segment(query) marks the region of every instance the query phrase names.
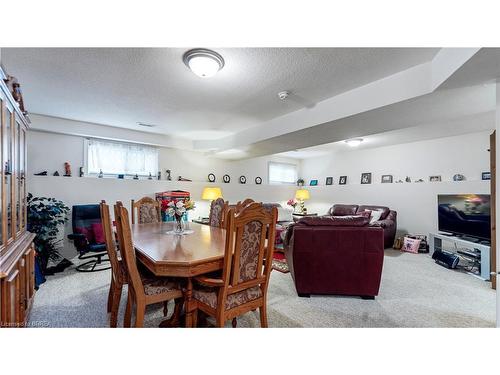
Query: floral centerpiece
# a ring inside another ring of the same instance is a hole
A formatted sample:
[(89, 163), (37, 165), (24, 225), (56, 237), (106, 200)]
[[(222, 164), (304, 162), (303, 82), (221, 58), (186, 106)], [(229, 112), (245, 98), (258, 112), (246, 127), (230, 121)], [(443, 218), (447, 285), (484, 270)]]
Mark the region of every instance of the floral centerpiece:
[(164, 204), (162, 203), (162, 210), (165, 206), (165, 211), (168, 216), (175, 218), (177, 224), (174, 232), (181, 234), (184, 232), (182, 221), (182, 217), (186, 212), (195, 208), (195, 202), (191, 200), (173, 200), (169, 202)]
[(294, 199), (290, 199), (287, 201), (287, 205), (292, 207), (294, 210), (295, 212), (295, 207), (297, 206), (298, 202)]

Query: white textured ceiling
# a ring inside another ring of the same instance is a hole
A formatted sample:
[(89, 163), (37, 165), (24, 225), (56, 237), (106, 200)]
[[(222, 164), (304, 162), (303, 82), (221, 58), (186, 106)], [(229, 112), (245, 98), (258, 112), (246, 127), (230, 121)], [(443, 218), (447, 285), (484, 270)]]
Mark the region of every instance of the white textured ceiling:
[[(208, 79), (198, 78), (183, 65), (182, 56), (187, 49), (169, 48), (24, 48), (18, 49), (2, 48), (2, 63), (10, 74), (15, 75), (22, 84), (26, 106), (29, 112), (95, 123), (172, 135), (197, 140), (205, 140), (223, 138), (271, 119), (315, 104), (320, 101), (430, 60), (435, 56), (439, 48), (258, 48), (214, 48), (225, 57), (226, 66), (215, 77)], [(292, 96), (285, 102), (278, 100), (276, 93), (283, 90), (291, 90)], [(139, 127), (136, 122), (155, 124), (153, 128)]]

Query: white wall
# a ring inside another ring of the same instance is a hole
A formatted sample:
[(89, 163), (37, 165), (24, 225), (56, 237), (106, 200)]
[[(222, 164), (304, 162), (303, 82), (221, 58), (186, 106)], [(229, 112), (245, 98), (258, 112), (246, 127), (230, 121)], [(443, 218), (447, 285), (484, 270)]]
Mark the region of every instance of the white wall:
[[(249, 197), (259, 201), (283, 203), (294, 195), (295, 186), (267, 185), (267, 167), (269, 161), (281, 161), (300, 165), (299, 161), (292, 159), (272, 157), (262, 157), (239, 161), (230, 161), (208, 157), (201, 153), (160, 147), (159, 163), (162, 170), (162, 178), (165, 179), (165, 169), (171, 169), (173, 181), (159, 180), (121, 180), (113, 178), (78, 177), (78, 170), (84, 163), (84, 137), (32, 131), (28, 134), (28, 191), (37, 196), (53, 197), (63, 201), (68, 206), (97, 203), (104, 199), (111, 204), (121, 199), (128, 208), (132, 199), (138, 199), (144, 196), (153, 196), (157, 192), (179, 189), (189, 191), (197, 207), (190, 215), (190, 217), (208, 216), (209, 208), (208, 202), (200, 200), (203, 187), (210, 185), (207, 181), (208, 173), (214, 173), (217, 179), (214, 185), (222, 188), (224, 198), (232, 203)], [(73, 177), (64, 177), (64, 164), (67, 160), (72, 166)], [(71, 257), (76, 253), (71, 244), (66, 243), (64, 252), (65, 256)], [(193, 182), (180, 182), (174, 180), (180, 175), (193, 180)], [(223, 174), (231, 175), (231, 182), (227, 184), (221, 182)], [(247, 184), (239, 184), (239, 175), (246, 175)], [(254, 180), (257, 175), (263, 179), (263, 185), (256, 185)], [(36, 176), (32, 174), (48, 170), (49, 176)], [(56, 169), (60, 172), (60, 177), (51, 176)], [(71, 226), (69, 222), (65, 233), (71, 233)]]
[[(319, 187), (309, 187), (312, 199), (306, 203), (309, 211), (324, 214), (333, 203), (386, 205), (398, 212), (398, 229), (405, 232), (420, 233), (424, 234), (437, 230), (437, 195), (451, 193), (489, 193), (489, 181), (481, 181), (481, 172), (489, 171), (489, 131), (458, 136), (370, 149), (346, 151), (321, 157), (302, 160), (302, 173), (308, 185), (311, 179), (319, 179)], [(382, 174), (394, 175), (394, 181), (410, 176), (413, 182), (407, 183), (380, 184)], [(372, 185), (360, 185), (360, 177), (363, 172), (372, 172)], [(464, 174), (468, 180), (460, 182), (452, 182), (452, 176), (457, 173)], [(348, 185), (338, 185), (338, 180), (340, 175), (348, 175)], [(443, 182), (428, 182), (429, 175), (441, 175)], [(334, 177), (334, 186), (325, 186), (325, 179), (328, 175)], [(414, 183), (420, 178), (424, 179), (424, 183)]]
[[(164, 148), (160, 150), (160, 165), (163, 171), (170, 168), (174, 179), (179, 175), (193, 179), (193, 182), (103, 179), (78, 177), (78, 167), (83, 165), (83, 137), (31, 131), (28, 135), (28, 190), (38, 196), (50, 196), (62, 200), (69, 206), (77, 204), (95, 203), (103, 199), (111, 203), (121, 199), (128, 206), (130, 199), (145, 196), (154, 196), (155, 192), (178, 189), (189, 190), (198, 207), (190, 217), (208, 216), (208, 203), (200, 200), (203, 187), (209, 185), (206, 181), (208, 173), (213, 172), (217, 177), (216, 185), (222, 187), (224, 199), (234, 202), (250, 197), (260, 201), (283, 203), (294, 196), (295, 186), (275, 186), (267, 184), (267, 163), (272, 160), (298, 163), (307, 185), (311, 179), (318, 179), (320, 186), (310, 187), (311, 199), (306, 204), (310, 212), (325, 213), (333, 203), (349, 203), (387, 205), (398, 212), (398, 226), (401, 231), (423, 233), (437, 230), (436, 200), (437, 194), (454, 193), (489, 193), (489, 181), (481, 181), (481, 172), (489, 171), (489, 132), (484, 132), (378, 148), (353, 150), (304, 160), (300, 163), (296, 160), (271, 157), (263, 157), (239, 161), (229, 161), (208, 157), (200, 153)], [(46, 169), (51, 175), (56, 168), (62, 174), (65, 160), (72, 164), (74, 177), (39, 177), (32, 174)], [(408, 175), (414, 180), (422, 177), (426, 182), (422, 183), (380, 184), (381, 174), (393, 174), (395, 181)], [(360, 185), (360, 175), (364, 172), (372, 172), (372, 185)], [(457, 173), (465, 174), (467, 181), (453, 183), (452, 176)], [(429, 175), (441, 175), (444, 182), (436, 183), (428, 182)], [(348, 175), (348, 185), (338, 186), (339, 175)], [(231, 175), (231, 183), (225, 184), (220, 181), (224, 173)], [(325, 179), (328, 175), (334, 177), (334, 186), (325, 186)], [(262, 176), (263, 185), (254, 185), (254, 176)], [(237, 182), (240, 175), (247, 176), (247, 184), (242, 185)], [(75, 250), (69, 244), (64, 254), (73, 255)]]

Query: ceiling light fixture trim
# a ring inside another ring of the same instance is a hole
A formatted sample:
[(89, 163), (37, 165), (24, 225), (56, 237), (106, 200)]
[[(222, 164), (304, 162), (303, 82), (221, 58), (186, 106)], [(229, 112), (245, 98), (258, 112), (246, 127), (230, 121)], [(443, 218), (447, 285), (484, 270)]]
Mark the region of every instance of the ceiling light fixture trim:
[(186, 66), (195, 74), (200, 77), (204, 78), (208, 78), (213, 76), (220, 70), (225, 66), (225, 62), (222, 56), (216, 52), (211, 50), (207, 49), (198, 48), (187, 51), (183, 56), (183, 61)]
[(364, 140), (361, 138), (355, 138), (353, 139), (349, 139), (344, 141), (346, 144), (352, 147), (356, 147), (360, 145)]

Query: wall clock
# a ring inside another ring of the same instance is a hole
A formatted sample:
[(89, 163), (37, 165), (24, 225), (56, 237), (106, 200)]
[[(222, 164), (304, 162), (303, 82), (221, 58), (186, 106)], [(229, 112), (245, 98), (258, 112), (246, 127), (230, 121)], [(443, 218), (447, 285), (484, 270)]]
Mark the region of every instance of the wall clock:
[(215, 182), (216, 178), (214, 174), (212, 173), (211, 172), (208, 176), (208, 181), (211, 182)]
[(229, 183), (230, 181), (230, 176), (226, 174), (226, 175), (223, 176), (223, 182), (225, 183)]
[(246, 177), (242, 175), (242, 176), (239, 177), (239, 181), (241, 184), (245, 184), (246, 182)]
[(255, 183), (258, 184), (262, 184), (262, 178), (260, 177), (256, 177), (255, 179)]

